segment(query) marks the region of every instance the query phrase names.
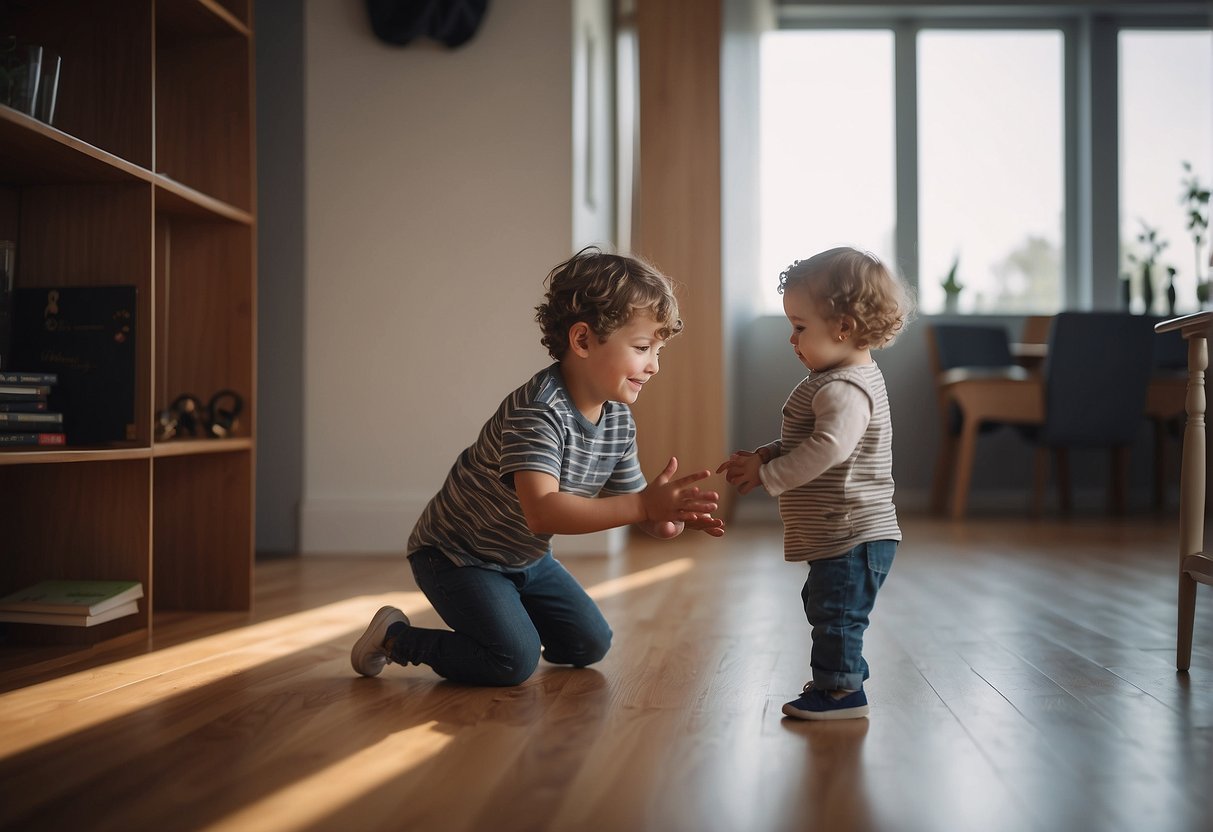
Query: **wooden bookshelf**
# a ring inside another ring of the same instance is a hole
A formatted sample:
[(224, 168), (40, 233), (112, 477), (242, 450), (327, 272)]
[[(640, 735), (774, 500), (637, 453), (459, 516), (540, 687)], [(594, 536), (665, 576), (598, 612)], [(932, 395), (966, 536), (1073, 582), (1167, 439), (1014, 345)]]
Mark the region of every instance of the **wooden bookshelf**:
[[(17, 241), (17, 287), (132, 285), (137, 289), (135, 431), (133, 442), (0, 451), (0, 595), (44, 579), (131, 579), (145, 583), (139, 614), (90, 628), (0, 624), (0, 652), (36, 643), (71, 650), (112, 638), (150, 635), (157, 611), (248, 610), (252, 595), (256, 397), (256, 226), (252, 0), (39, 0), (0, 0), (1, 35), (15, 35), (19, 43), (43, 45), (63, 56), (53, 126), (0, 104), (0, 238)], [(220, 389), (235, 389), (245, 402), (235, 433), (225, 439), (189, 438), (156, 441), (156, 414), (184, 392), (206, 401)]]

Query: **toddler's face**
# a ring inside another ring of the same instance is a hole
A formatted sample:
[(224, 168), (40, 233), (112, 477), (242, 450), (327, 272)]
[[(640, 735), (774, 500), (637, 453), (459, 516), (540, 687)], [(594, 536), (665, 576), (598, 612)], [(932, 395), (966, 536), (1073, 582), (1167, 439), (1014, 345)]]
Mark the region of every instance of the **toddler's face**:
[(798, 358), (809, 370), (819, 372), (850, 364), (859, 363), (866, 359), (866, 351), (857, 350), (849, 337), (841, 320), (830, 321), (822, 316), (817, 301), (807, 287), (799, 286), (785, 291), (783, 299), (784, 309), (792, 329), (790, 341)]

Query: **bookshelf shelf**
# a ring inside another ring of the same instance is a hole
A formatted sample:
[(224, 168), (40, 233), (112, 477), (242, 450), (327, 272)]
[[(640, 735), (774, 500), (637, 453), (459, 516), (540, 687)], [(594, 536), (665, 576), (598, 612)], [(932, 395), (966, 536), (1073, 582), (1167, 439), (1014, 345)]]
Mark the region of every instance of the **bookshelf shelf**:
[(253, 225), (253, 217), (251, 213), (223, 202), (194, 189), (163, 176), (155, 176), (156, 185), (155, 204), (157, 210), (165, 214), (202, 219), (217, 219), (245, 225)]
[(5, 150), (0, 156), (0, 180), (7, 184), (42, 184), (72, 182), (151, 182), (153, 177), (148, 170), (8, 107), (0, 103), (0, 146)]
[[(157, 6), (157, 24), (162, 35), (187, 38), (202, 37), (234, 33), (243, 37), (250, 37), (251, 31), (244, 21), (237, 16), (238, 8), (234, 11), (212, 0), (162, 0)], [(247, 16), (247, 7), (240, 13)]]
[(253, 446), (252, 439), (237, 437), (226, 439), (175, 439), (165, 442), (156, 442), (152, 449), (152, 456), (157, 458), (209, 454), (218, 454), (239, 452), (252, 450)]
[[(24, 44), (39, 44), (63, 56), (54, 126), (0, 104), (0, 239), (16, 241), (17, 288), (135, 286), (135, 418), (129, 442), (0, 450), (0, 523), (5, 539), (0, 595), (45, 580), (139, 580), (146, 587), (138, 614), (87, 628), (0, 624), (0, 666), (39, 661), (42, 644), (59, 651), (89, 650), (104, 640), (151, 637), (157, 615), (248, 610), (252, 595), (254, 468), (256, 425), (256, 216), (252, 0), (41, 0), (35, 3), (0, 1), (6, 31)], [(203, 400), (226, 388), (239, 392), (244, 404), (234, 438), (154, 440), (157, 413), (187, 391)]]
[(0, 450), (0, 466), (7, 465), (55, 464), (81, 462), (116, 461), (139, 459), (149, 459), (153, 454), (152, 449), (146, 446), (123, 446), (87, 447), (74, 446), (61, 448), (36, 450), (4, 449)]

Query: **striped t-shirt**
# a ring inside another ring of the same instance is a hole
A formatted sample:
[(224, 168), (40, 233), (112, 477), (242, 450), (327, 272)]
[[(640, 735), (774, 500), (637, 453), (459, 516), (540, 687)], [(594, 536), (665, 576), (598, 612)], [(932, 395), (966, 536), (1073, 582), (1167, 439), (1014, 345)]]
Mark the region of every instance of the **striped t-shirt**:
[(549, 551), (551, 535), (530, 532), (513, 485), (513, 473), (525, 470), (545, 472), (558, 479), (560, 491), (586, 497), (639, 492), (646, 484), (637, 459), (635, 424), (627, 404), (606, 401), (598, 424), (590, 423), (574, 405), (564, 384), (558, 364), (551, 365), (506, 397), (472, 444), (457, 458), (441, 489), (426, 506), (406, 545), (409, 556), (424, 547), (436, 548), (457, 564), (515, 571), (534, 563)]
[(841, 555), (860, 543), (878, 540), (902, 540), (893, 501), (894, 483), (892, 476), (892, 431), (889, 405), (883, 376), (875, 362), (811, 374), (793, 390), (783, 408), (781, 438), (774, 450), (781, 456), (787, 456), (814, 434), (816, 419), (813, 402), (827, 385), (840, 384), (857, 387), (870, 401), (871, 415), (862, 436), (843, 461), (778, 495), (780, 512), (783, 521), (785, 558), (790, 561), (808, 561)]

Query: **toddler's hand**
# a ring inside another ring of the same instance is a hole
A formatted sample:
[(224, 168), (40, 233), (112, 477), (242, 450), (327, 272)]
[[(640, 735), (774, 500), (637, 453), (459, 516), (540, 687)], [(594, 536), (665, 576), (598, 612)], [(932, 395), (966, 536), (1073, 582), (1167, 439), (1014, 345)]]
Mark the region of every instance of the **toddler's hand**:
[(764, 462), (764, 454), (746, 451), (736, 451), (724, 462), (717, 468), (716, 473), (725, 473), (727, 482), (735, 486), (742, 495), (746, 494), (762, 484), (759, 474), (759, 469)]

